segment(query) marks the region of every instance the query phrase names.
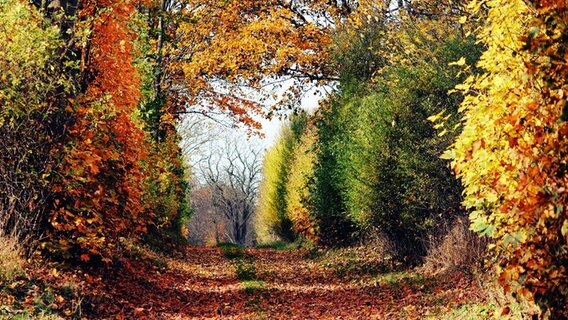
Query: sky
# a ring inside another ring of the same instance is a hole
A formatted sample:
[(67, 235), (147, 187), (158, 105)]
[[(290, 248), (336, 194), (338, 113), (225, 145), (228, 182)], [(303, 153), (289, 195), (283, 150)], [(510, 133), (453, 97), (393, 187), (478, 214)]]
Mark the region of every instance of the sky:
[[(210, 120), (202, 116), (193, 114), (194, 115), (187, 115), (178, 128), (182, 138), (180, 145), (184, 151), (184, 156), (196, 179), (201, 180), (199, 169), (203, 164), (205, 159), (210, 156), (217, 157), (222, 157), (223, 148), (229, 140), (236, 142), (241, 148), (253, 148), (261, 151), (262, 154), (276, 143), (282, 126), (288, 121), (274, 117), (270, 120), (263, 118), (258, 119), (262, 125), (263, 138), (256, 136), (248, 137), (246, 128), (233, 128), (217, 124)], [(301, 102), (300, 108), (312, 113), (318, 107), (318, 103), (321, 98), (321, 94), (314, 94), (315, 89), (307, 92)]]
[[(263, 127), (262, 133), (265, 135), (265, 138), (260, 141), (267, 149), (276, 142), (281, 127), (286, 121), (279, 120), (276, 117), (270, 120), (266, 119), (260, 119)], [(313, 112), (316, 108), (317, 110), (319, 100), (322, 98), (321, 95), (317, 95), (312, 91), (307, 93), (301, 103), (301, 108), (309, 112)]]

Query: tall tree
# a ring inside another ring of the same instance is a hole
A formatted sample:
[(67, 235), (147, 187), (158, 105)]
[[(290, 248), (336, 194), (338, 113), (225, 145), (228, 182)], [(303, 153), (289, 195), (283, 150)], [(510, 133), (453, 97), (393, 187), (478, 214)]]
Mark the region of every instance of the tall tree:
[(465, 204), (471, 211), (472, 229), (495, 240), (494, 250), (499, 262), (500, 282), (508, 292), (513, 290), (520, 295), (534, 300), (555, 319), (568, 319), (568, 212), (566, 208), (568, 182), (566, 168), (568, 147), (566, 136), (568, 129), (566, 106), (568, 64), (566, 59), (567, 39), (567, 18), (565, 1), (491, 0), (471, 3), (473, 14), (488, 7), (487, 19), (478, 36), (487, 47), (478, 64), (485, 71), (481, 75), (469, 78), (456, 88), (467, 94), (462, 104), (464, 129), (451, 149), (446, 152), (446, 157), (453, 160), (453, 167), (465, 186)]
[(211, 154), (203, 161), (200, 168), (202, 174), (211, 191), (212, 204), (225, 216), (227, 223), (227, 230), (230, 241), (240, 244), (245, 244), (249, 233), (257, 196), (261, 165), (261, 151), (248, 147), (243, 147), (233, 142), (227, 141), (218, 155)]

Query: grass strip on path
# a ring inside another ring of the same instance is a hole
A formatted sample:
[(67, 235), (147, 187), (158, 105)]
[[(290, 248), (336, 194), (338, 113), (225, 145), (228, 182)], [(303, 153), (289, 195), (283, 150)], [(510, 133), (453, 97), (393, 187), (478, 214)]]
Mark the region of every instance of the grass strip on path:
[(255, 265), (254, 257), (248, 254), (243, 246), (229, 243), (224, 243), (219, 245), (225, 257), (233, 262), (237, 277), (241, 282), (246, 293), (250, 295), (261, 292), (265, 289), (265, 282), (258, 277)]

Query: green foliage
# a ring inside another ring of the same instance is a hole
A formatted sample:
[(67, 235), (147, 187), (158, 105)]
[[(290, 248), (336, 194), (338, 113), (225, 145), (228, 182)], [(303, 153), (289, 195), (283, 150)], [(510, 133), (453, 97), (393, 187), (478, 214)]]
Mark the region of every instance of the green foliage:
[(64, 129), (61, 110), (58, 105), (62, 93), (69, 91), (73, 88), (66, 75), (60, 72), (57, 53), (61, 45), (58, 28), (47, 23), (37, 10), (24, 2), (16, 0), (0, 0), (0, 148), (2, 152), (0, 159), (0, 232), (10, 235), (14, 233), (20, 238), (35, 238), (38, 233), (45, 231), (46, 212), (49, 208), (47, 204), (51, 191), (51, 183), (57, 178), (52, 169), (59, 163), (58, 152)]
[(386, 64), (386, 58), (383, 54), (387, 44), (384, 40), (386, 31), (385, 23), (381, 21), (365, 19), (362, 26), (355, 28), (349, 24), (345, 24), (334, 36), (334, 41), (330, 49), (332, 58), (329, 62), (337, 68), (341, 83), (343, 87), (351, 83), (355, 85), (369, 82), (374, 77), (376, 72)]
[(177, 143), (179, 138), (175, 131), (170, 131), (168, 135), (161, 141), (150, 141), (152, 148), (149, 153), (149, 158), (144, 164), (148, 175), (143, 196), (147, 205), (153, 212), (153, 222), (149, 234), (145, 236), (145, 242), (161, 244), (164, 238), (170, 238), (175, 241), (181, 243), (185, 242), (184, 232), (185, 224), (191, 216), (192, 211), (187, 198), (187, 194), (189, 190), (186, 171), (180, 149)]
[(316, 143), (316, 160), (313, 171), (313, 177), (309, 183), (309, 191), (308, 202), (311, 209), (311, 214), (317, 225), (317, 232), (316, 237), (319, 242), (326, 245), (335, 245), (350, 242), (355, 224), (345, 213), (346, 209), (341, 193), (343, 182), (338, 166), (339, 159), (342, 155), (342, 150), (336, 150), (337, 146), (342, 144), (340, 139), (347, 131), (343, 122), (339, 120), (342, 112), (333, 104), (322, 112), (321, 118), (316, 124), (318, 135), (318, 139)]
[(298, 249), (304, 245), (302, 241), (298, 240), (294, 241), (296, 242), (291, 243), (287, 243), (282, 241), (278, 241), (267, 243), (263, 243), (256, 246), (255, 248), (259, 249), (263, 249), (284, 250), (293, 250)]
[(147, 16), (139, 11), (133, 18), (132, 23), (138, 36), (135, 42), (136, 48), (139, 52), (135, 61), (135, 65), (142, 78), (141, 91), (142, 95), (136, 116), (143, 124), (145, 130), (148, 134), (149, 158), (144, 164), (148, 177), (143, 196), (154, 214), (153, 222), (143, 240), (155, 247), (168, 248), (164, 243), (166, 238), (178, 243), (184, 243), (186, 234), (185, 225), (191, 216), (192, 210), (188, 202), (188, 171), (179, 144), (181, 137), (175, 129), (175, 122), (170, 118), (172, 110), (171, 103), (167, 99), (168, 92), (164, 92), (160, 86), (162, 78), (162, 54), (156, 42), (163, 30), (158, 30), (159, 26), (148, 21), (156, 18), (157, 8), (152, 8)]
[[(427, 235), (435, 231), (442, 219), (451, 219), (451, 214), (460, 214), (461, 189), (458, 181), (454, 179), (444, 160), (438, 159), (442, 152), (452, 141), (453, 134), (439, 135), (427, 119), (432, 114), (443, 114), (448, 120), (449, 131), (457, 121), (455, 115), (461, 99), (446, 93), (463, 78), (458, 76), (459, 68), (447, 66), (467, 53), (468, 62), (476, 61), (480, 48), (471, 37), (465, 38), (455, 32), (448, 34), (443, 42), (423, 39), (421, 43), (428, 49), (427, 55), (408, 55), (413, 64), (397, 61), (384, 67), (372, 86), (366, 82), (348, 81), (345, 86), (341, 84), (339, 93), (329, 101), (317, 123), (318, 139), (316, 143), (317, 157), (310, 194), (310, 201), (318, 224), (320, 241), (325, 244), (338, 244), (372, 232), (385, 233), (401, 257), (419, 257), (425, 254)], [(416, 37), (422, 31), (409, 28), (405, 32)], [(359, 54), (357, 50), (350, 54)]]
[(289, 195), (288, 182), (291, 171), (291, 166), (294, 150), (298, 142), (306, 127), (307, 116), (302, 113), (292, 119), (290, 125), (283, 128), (279, 139), (276, 144), (266, 153), (263, 165), (263, 179), (259, 191), (259, 198), (256, 213), (256, 220), (257, 236), (260, 242), (268, 242), (280, 239), (289, 242), (294, 242), (296, 235), (293, 230), (293, 224), (290, 218), (288, 209)]
[[(57, 85), (62, 84), (65, 79), (57, 79), (54, 74), (56, 63), (54, 56), (60, 44), (58, 28), (45, 23), (40, 13), (36, 10), (23, 2), (15, 0), (3, 0), (0, 4), (0, 65), (2, 72), (0, 79), (0, 102), (2, 106), (1, 113), (2, 117), (12, 117), (23, 116), (44, 107), (47, 99)], [(16, 124), (8, 118), (1, 121), (2, 125), (7, 120), (12, 126)]]

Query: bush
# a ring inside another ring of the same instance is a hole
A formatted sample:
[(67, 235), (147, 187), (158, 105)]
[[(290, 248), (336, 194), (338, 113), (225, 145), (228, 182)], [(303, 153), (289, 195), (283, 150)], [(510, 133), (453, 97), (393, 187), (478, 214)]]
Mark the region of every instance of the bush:
[(0, 283), (6, 283), (11, 281), (14, 277), (18, 275), (23, 274), (23, 268), (24, 262), (22, 256), (23, 252), (16, 236), (4, 235), (0, 234)]
[(70, 86), (67, 82), (68, 78), (63, 74), (57, 74), (59, 63), (55, 57), (61, 42), (58, 38), (58, 28), (46, 26), (41, 14), (31, 6), (17, 0), (7, 0), (0, 2), (0, 82), (0, 163), (0, 209), (2, 222), (0, 233), (11, 234), (16, 229), (18, 237), (35, 237), (46, 229), (46, 213), (49, 209), (48, 202), (52, 191), (51, 184), (57, 176), (54, 172), (54, 168), (58, 163), (57, 155), (62, 134), (61, 111), (57, 106), (56, 92), (68, 90)]
[(487, 240), (479, 237), (477, 234), (469, 229), (469, 221), (462, 217), (453, 222), (448, 228), (440, 233), (444, 235), (437, 238), (431, 235), (427, 255), (422, 269), (427, 272), (441, 272), (453, 269), (459, 269), (472, 272), (476, 270), (481, 270), (483, 261), (487, 253)]
[(568, 29), (565, 7), (548, 1), (497, 0), (488, 2), (488, 6), (477, 11), (488, 10), (485, 25), (479, 30), (479, 39), (487, 48), (477, 65), (485, 71), (477, 77), (471, 77), (458, 86), (466, 95), (461, 107), (463, 111), (463, 130), (453, 146), (446, 154), (447, 159), (453, 159), (453, 167), (465, 187), (464, 206), (471, 210), (472, 229), (494, 239), (492, 250), (499, 265), (499, 277), (504, 289), (533, 300), (554, 319), (568, 319), (568, 212), (565, 207), (568, 202), (567, 179), (568, 129), (566, 99), (568, 68), (565, 57), (568, 47)]

